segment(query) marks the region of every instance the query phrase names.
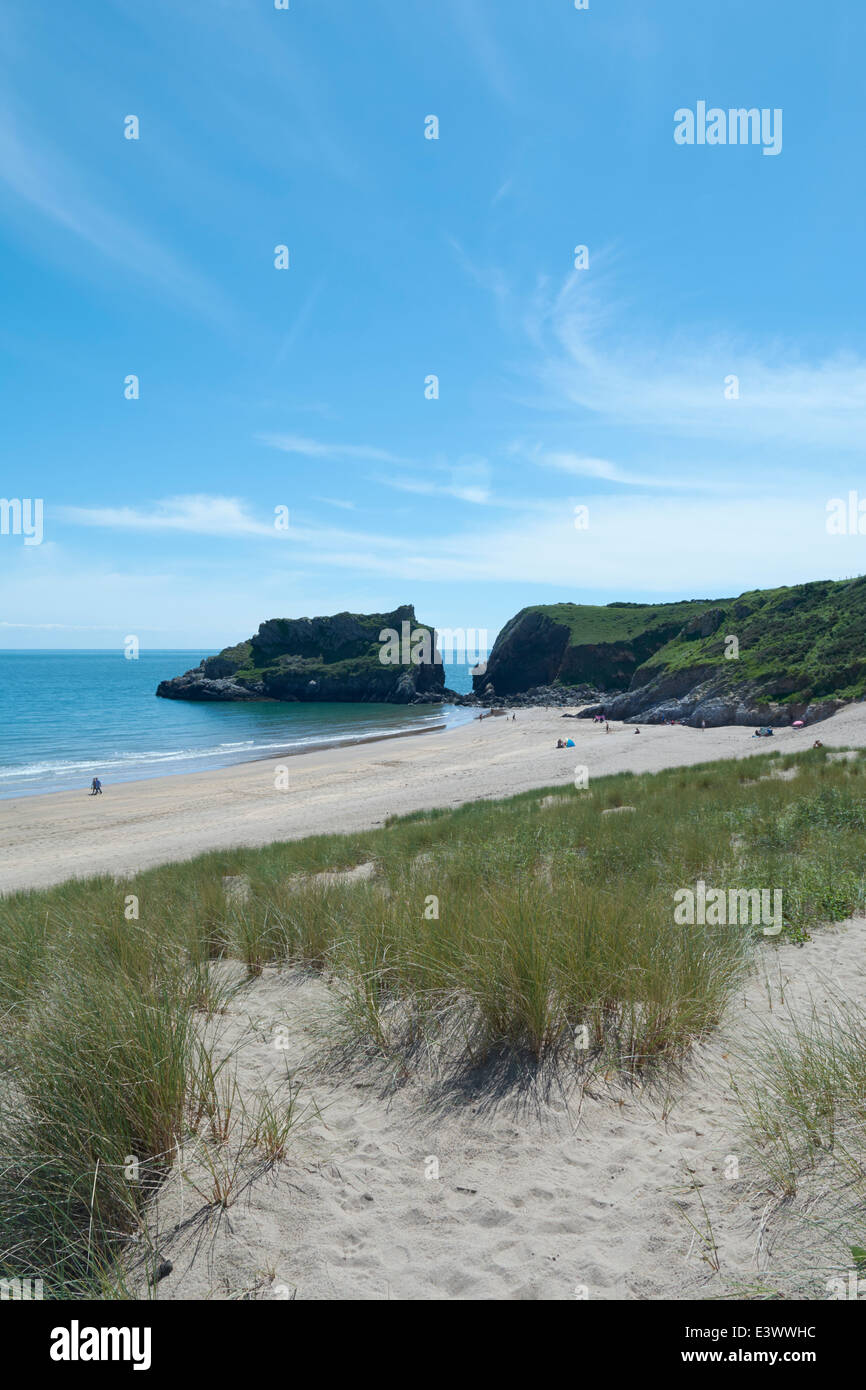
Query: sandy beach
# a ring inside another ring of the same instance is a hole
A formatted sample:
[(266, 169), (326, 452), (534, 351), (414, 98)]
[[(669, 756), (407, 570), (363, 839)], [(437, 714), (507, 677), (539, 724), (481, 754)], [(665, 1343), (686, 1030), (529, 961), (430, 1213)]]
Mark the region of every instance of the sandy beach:
[[(750, 728), (727, 726), (702, 732), (682, 726), (639, 726), (611, 724), (611, 733), (587, 720), (564, 718), (561, 710), (530, 710), (421, 735), (238, 765), (224, 769), (106, 786), (102, 797), (90, 797), (87, 789), (0, 801), (0, 891), (43, 887), (74, 877), (106, 872), (121, 877), (160, 863), (185, 859), (212, 849), (258, 845), (320, 833), (352, 832), (381, 826), (387, 817), (435, 807), (452, 807), (479, 798), (500, 798), (537, 787), (571, 784), (577, 765), (587, 768), (590, 779), (622, 771), (649, 772), (672, 766), (808, 748), (817, 736), (826, 746), (866, 746), (866, 705), (857, 703), (807, 730), (778, 729), (772, 740), (754, 739)], [(556, 750), (557, 738), (574, 738), (575, 749)]]

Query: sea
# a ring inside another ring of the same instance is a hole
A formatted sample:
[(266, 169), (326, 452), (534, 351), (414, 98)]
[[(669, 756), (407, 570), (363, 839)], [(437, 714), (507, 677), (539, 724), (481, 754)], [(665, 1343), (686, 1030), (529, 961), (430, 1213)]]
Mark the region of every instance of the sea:
[[(245, 761), (347, 744), (370, 738), (420, 731), (442, 723), (451, 728), (472, 718), (472, 709), (452, 705), (412, 706), (357, 703), (195, 703), (157, 698), (154, 693), (160, 680), (176, 676), (197, 665), (210, 651), (150, 650), (128, 660), (121, 651), (0, 651), (0, 799), (87, 787), (96, 775), (106, 787), (119, 782), (218, 768)], [(470, 664), (445, 664), (445, 685), (461, 694), (471, 691)]]

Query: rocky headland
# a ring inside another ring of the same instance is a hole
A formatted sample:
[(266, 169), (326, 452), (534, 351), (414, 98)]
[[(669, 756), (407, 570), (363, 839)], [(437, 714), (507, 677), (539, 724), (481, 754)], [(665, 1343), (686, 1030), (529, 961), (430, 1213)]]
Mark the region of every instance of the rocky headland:
[[(483, 672), (474, 678), (476, 698), (503, 703), (538, 685), (568, 692), (568, 704), (590, 699), (581, 717), (602, 713), (611, 719), (646, 723), (679, 722), (690, 725), (788, 725), (801, 718), (808, 723), (828, 717), (845, 703), (863, 698), (866, 687), (866, 577), (843, 581), (825, 581), (745, 593), (734, 599), (700, 599), (668, 604), (613, 603), (602, 607), (576, 604), (541, 605), (522, 610), (500, 631)], [(592, 698), (587, 686), (606, 692)]]
[[(163, 698), (198, 701), (251, 701), (255, 700), (408, 703), (438, 703), (444, 699), (444, 669), (436, 657), (434, 629), (417, 622), (413, 605), (404, 605), (389, 613), (363, 615), (347, 613), (309, 619), (272, 619), (262, 623), (253, 637), (202, 661), (198, 667), (160, 683), (155, 694)], [(383, 631), (395, 632), (399, 640), (389, 651), (380, 636)]]

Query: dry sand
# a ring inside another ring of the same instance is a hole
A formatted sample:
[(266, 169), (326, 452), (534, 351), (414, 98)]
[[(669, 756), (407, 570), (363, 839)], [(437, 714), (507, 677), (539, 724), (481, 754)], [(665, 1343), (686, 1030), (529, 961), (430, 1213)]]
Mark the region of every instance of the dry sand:
[[(577, 764), (585, 766), (591, 778), (626, 770), (642, 772), (716, 759), (807, 748), (817, 735), (826, 745), (866, 745), (866, 705), (854, 705), (808, 730), (779, 729), (772, 740), (753, 739), (751, 729), (728, 726), (703, 732), (680, 726), (642, 726), (638, 736), (631, 725), (611, 724), (610, 734), (588, 720), (564, 719), (560, 710), (519, 710), (516, 717), (490, 718), (446, 731), (233, 766), (225, 769), (107, 786), (103, 797), (89, 797), (87, 789), (0, 801), (0, 891), (45, 886), (72, 877), (102, 872), (122, 876), (160, 863), (187, 858), (210, 849), (258, 845), (320, 833), (363, 830), (381, 825), (388, 816), (434, 807), (455, 806), (474, 799), (503, 797), (536, 787), (571, 784)], [(556, 739), (572, 736), (575, 749), (555, 750)], [(278, 789), (278, 768), (286, 768), (286, 789)]]
[(174, 1299), (626, 1299), (694, 1299), (764, 1295), (787, 1298), (828, 1298), (828, 1279), (850, 1267), (849, 1244), (862, 1238), (862, 1211), (845, 1211), (823, 1180), (786, 1203), (770, 1191), (745, 1141), (732, 1081), (748, 1071), (739, 1051), (756, 1025), (786, 1028), (789, 1008), (826, 1010), (833, 989), (866, 1005), (866, 919), (816, 929), (809, 944), (763, 945), (759, 969), (734, 1000), (720, 1031), (696, 1048), (684, 1075), (646, 1092), (619, 1090), (602, 1078), (569, 1094), (492, 1096), (487, 1085), (448, 1091), (417, 1074), (395, 1087), (370, 1070), (327, 1071), (316, 1065), (329, 989), (323, 981), (273, 969), (242, 988), (219, 1023), (218, 1055), (230, 1055), (241, 1098), (253, 1114), (261, 1087), (278, 1094), (287, 1069), (301, 1086), (300, 1106), (313, 1101), (320, 1114), (296, 1131), (285, 1158), (267, 1171), (248, 1158), (235, 1166), (231, 1141), (219, 1161), (220, 1175), (232, 1174), (235, 1186), (227, 1209), (206, 1204), (213, 1180), (192, 1149), (184, 1150), (151, 1213), (148, 1243), (173, 1269), (156, 1287), (156, 1297)]

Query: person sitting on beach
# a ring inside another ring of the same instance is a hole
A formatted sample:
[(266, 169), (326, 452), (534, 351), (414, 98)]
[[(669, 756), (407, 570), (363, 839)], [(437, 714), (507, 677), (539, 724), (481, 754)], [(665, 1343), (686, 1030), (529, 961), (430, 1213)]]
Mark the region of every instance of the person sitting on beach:
[(639, 728), (635, 728), (634, 732), (636, 733), (634, 734), (638, 734), (641, 732)]
[(102, 794), (101, 783), (99, 777), (93, 777), (91, 785), (91, 795), (95, 795)]
[(557, 740), (556, 748), (561, 749), (566, 746), (561, 738)]
[(815, 740), (813, 744), (813, 748), (821, 748), (824, 746), (820, 740)]

